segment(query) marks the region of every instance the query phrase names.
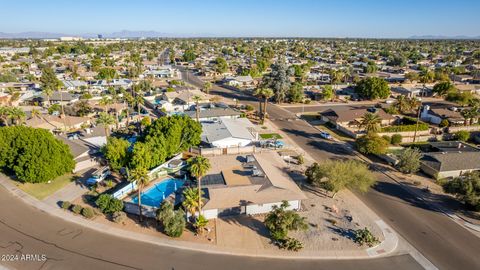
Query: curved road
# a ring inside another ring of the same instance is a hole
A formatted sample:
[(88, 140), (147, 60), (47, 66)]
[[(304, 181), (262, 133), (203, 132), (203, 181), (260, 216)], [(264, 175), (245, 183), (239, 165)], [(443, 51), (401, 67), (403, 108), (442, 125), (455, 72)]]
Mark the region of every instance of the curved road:
[(47, 259), (39, 262), (31, 261), (1, 261), (2, 265), (17, 269), (133, 269), (166, 269), (170, 270), (191, 269), (227, 269), (231, 270), (240, 269), (258, 270), (271, 269), (348, 269), (357, 270), (384, 269), (387, 265), (393, 269), (423, 269), (408, 255), (370, 260), (346, 260), (342, 261), (334, 260), (298, 260), (270, 259), (221, 255), (158, 246), (124, 238), (117, 237), (86, 228), (76, 224), (68, 222), (40, 211), (15, 197), (2, 187), (0, 187), (0, 254), (4, 260), (6, 255), (19, 256), (28, 254), (45, 255)]

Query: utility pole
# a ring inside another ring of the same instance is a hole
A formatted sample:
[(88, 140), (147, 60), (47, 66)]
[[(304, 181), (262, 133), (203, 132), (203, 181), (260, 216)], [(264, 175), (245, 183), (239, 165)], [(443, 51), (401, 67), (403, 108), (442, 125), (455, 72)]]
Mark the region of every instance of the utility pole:
[(420, 119), (420, 115), (422, 106), (421, 101), (420, 104), (418, 108), (417, 119), (414, 133), (413, 142), (414, 144), (416, 140), (416, 138), (417, 132)]

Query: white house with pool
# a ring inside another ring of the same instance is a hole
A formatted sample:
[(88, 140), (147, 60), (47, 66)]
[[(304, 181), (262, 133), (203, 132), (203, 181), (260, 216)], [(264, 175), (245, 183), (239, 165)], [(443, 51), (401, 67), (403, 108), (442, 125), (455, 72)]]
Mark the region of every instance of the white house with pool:
[(209, 158), (212, 168), (207, 175), (202, 178), (202, 183), (205, 195), (205, 203), (202, 209), (202, 213), (206, 218), (211, 219), (219, 217), (245, 214), (250, 215), (267, 213), (272, 210), (273, 205), (280, 205), (284, 199), (290, 203), (289, 209), (296, 210), (301, 210), (301, 201), (307, 198), (293, 180), (287, 175), (288, 167), (284, 161), (277, 153), (272, 151), (252, 155), (242, 156), (223, 155)]

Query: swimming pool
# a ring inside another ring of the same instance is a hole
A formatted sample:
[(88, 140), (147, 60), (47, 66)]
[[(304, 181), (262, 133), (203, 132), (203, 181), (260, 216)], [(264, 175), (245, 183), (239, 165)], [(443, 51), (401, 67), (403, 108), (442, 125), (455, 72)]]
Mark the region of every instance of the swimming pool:
[[(178, 189), (184, 185), (184, 181), (179, 179), (170, 178), (156, 184), (145, 191), (141, 195), (141, 201), (142, 205), (146, 205), (154, 207), (159, 207), (162, 201), (173, 193)], [(132, 197), (132, 202), (138, 203), (138, 196)]]

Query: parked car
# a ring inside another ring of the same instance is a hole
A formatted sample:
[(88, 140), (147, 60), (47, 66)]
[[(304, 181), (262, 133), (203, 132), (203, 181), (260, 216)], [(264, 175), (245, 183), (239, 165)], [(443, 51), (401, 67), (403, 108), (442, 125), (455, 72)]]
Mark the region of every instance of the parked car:
[(325, 139), (330, 140), (332, 139), (332, 137), (329, 133), (325, 132), (320, 132), (320, 136)]
[(260, 143), (262, 147), (277, 148), (283, 148), (285, 145), (283, 141), (279, 140), (267, 140)]
[(108, 167), (103, 167), (94, 172), (92, 176), (86, 180), (86, 184), (89, 186), (91, 186), (101, 182), (107, 178), (111, 173)]

